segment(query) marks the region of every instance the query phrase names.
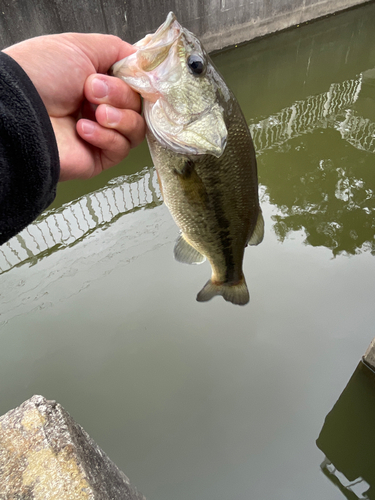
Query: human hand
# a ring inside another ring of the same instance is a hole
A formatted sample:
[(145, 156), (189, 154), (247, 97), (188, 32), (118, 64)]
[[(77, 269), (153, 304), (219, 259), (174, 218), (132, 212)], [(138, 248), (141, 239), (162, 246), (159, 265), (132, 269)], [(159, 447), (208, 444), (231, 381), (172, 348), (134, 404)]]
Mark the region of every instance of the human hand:
[(145, 122), (141, 115), (141, 98), (122, 80), (105, 74), (114, 63), (136, 51), (131, 45), (112, 35), (68, 33), (32, 38), (3, 50), (21, 65), (35, 86), (47, 109), (56, 137), (60, 159), (60, 181), (79, 178), (90, 178), (118, 163), (137, 145), (143, 140), (145, 133)]

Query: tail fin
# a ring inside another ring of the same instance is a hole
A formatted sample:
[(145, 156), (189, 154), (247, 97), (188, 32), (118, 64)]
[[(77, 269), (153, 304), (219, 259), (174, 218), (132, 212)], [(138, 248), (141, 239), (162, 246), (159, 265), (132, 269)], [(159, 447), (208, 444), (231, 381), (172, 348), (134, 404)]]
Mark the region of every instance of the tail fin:
[(237, 284), (233, 285), (225, 283), (215, 284), (210, 279), (198, 294), (196, 299), (198, 302), (202, 302), (207, 301), (211, 299), (216, 295), (222, 295), (225, 300), (237, 305), (244, 305), (248, 303), (250, 298), (247, 286), (244, 278)]

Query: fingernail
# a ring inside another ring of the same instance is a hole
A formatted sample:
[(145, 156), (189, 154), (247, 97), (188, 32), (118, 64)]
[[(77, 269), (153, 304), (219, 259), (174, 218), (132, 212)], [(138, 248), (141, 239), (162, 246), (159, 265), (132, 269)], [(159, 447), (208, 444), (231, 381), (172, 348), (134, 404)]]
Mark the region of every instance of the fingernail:
[(103, 98), (107, 96), (108, 94), (108, 86), (106, 82), (99, 78), (94, 78), (92, 81), (92, 90), (94, 97), (99, 98)]
[(95, 126), (93, 122), (89, 121), (82, 121), (82, 129), (84, 134), (86, 135), (90, 135), (94, 132)]
[(106, 113), (107, 121), (109, 125), (115, 125), (119, 123), (122, 117), (122, 115), (121, 111), (116, 108), (107, 105), (106, 108)]

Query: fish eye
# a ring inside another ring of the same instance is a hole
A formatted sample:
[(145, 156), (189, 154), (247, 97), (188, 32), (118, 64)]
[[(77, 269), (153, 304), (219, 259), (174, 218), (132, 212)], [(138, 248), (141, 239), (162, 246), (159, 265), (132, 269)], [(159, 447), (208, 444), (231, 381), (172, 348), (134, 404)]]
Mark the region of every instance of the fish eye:
[(192, 54), (187, 58), (187, 63), (191, 71), (194, 75), (200, 75), (204, 72), (205, 66), (205, 62), (203, 58), (203, 57), (198, 54)]

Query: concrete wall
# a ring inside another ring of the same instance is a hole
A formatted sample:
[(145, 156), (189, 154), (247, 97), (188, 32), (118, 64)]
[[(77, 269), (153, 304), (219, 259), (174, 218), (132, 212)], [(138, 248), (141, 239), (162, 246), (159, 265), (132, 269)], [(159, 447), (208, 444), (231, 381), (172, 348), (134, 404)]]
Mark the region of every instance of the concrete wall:
[(367, 0), (190, 0), (186, 1), (170, 0), (64, 0), (10, 0), (0, 3), (0, 49), (30, 37), (67, 31), (112, 33), (132, 43), (143, 37), (146, 33), (153, 32), (164, 20), (170, 10), (174, 11), (181, 24), (202, 38), (206, 48), (210, 51), (265, 35), (361, 4)]

